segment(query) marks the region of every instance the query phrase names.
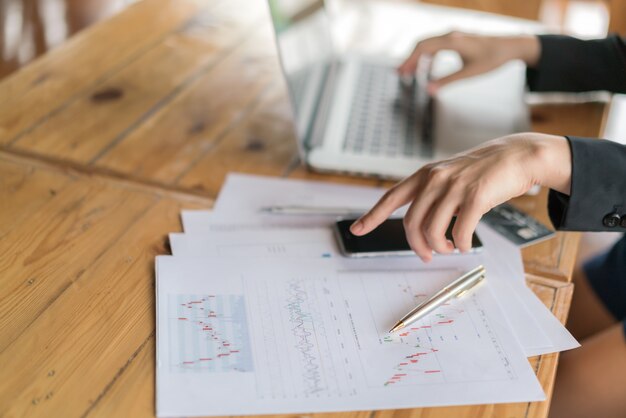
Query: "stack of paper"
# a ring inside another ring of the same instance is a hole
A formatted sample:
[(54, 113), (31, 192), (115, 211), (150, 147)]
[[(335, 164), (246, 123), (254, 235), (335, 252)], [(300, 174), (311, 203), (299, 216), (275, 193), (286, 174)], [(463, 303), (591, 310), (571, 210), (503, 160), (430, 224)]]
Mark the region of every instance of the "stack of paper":
[[(485, 247), (481, 254), (439, 256), (426, 265), (414, 257), (356, 260), (340, 256), (330, 228), (335, 219), (331, 216), (281, 216), (259, 212), (265, 206), (286, 205), (369, 207), (384, 193), (380, 189), (258, 177), (230, 174), (212, 211), (189, 211), (182, 214), (185, 233), (169, 235), (173, 256), (157, 257), (157, 412), (158, 416), (264, 414), (407, 408), (411, 407), (543, 400), (544, 394), (526, 357), (577, 347), (576, 341), (525, 285), (520, 251), (485, 226), (477, 230)], [(431, 294), (478, 264), (485, 264), (488, 279), (468, 296), (454, 300), (397, 335), (386, 332), (401, 316)]]

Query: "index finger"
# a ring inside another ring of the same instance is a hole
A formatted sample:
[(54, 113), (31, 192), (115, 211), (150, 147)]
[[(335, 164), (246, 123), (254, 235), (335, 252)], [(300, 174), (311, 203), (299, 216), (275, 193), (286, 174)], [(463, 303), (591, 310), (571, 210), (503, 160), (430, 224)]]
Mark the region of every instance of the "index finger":
[(364, 235), (372, 231), (390, 216), (395, 210), (411, 201), (419, 184), (419, 180), (417, 176), (411, 176), (391, 188), (370, 210), (351, 225), (350, 230), (354, 235)]
[(412, 74), (416, 71), (419, 60), (422, 55), (433, 55), (439, 51), (439, 50), (446, 49), (448, 43), (446, 41), (446, 34), (441, 36), (433, 37), (418, 42), (410, 55), (398, 68), (398, 72), (401, 74)]

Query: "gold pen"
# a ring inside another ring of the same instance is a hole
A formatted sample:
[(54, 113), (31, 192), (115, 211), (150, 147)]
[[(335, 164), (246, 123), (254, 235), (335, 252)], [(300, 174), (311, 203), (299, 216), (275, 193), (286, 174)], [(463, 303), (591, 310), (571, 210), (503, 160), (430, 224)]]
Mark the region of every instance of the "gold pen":
[(485, 270), (484, 266), (480, 265), (460, 277), (439, 291), (430, 298), (419, 305), (408, 313), (401, 319), (396, 324), (389, 332), (392, 333), (401, 329), (422, 318), (449, 300), (454, 297), (459, 297), (463, 295), (480, 283), (485, 277)]

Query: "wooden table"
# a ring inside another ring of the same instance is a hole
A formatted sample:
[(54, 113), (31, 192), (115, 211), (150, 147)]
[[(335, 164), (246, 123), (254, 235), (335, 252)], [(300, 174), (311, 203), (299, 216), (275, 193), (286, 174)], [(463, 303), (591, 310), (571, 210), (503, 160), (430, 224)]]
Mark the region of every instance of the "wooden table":
[[(374, 180), (315, 174), (300, 167), (292, 137), (291, 120), (264, 2), (240, 0), (144, 0), (106, 22), (85, 31), (0, 84), (0, 338), (0, 416), (154, 416), (155, 329), (153, 256), (168, 253), (167, 233), (180, 230), (179, 211), (183, 208), (210, 208), (227, 172), (234, 171), (372, 185), (387, 184)], [(562, 322), (566, 318), (572, 292), (571, 276), (579, 235), (559, 233), (556, 238), (523, 251), (529, 285)], [(334, 414), (324, 416), (367, 417), (546, 417), (548, 402), (531, 403)], [(605, 106), (597, 104), (535, 107), (533, 114), (536, 130), (597, 136)], [(530, 359), (547, 394), (551, 393), (558, 355), (548, 355)], [(516, 204), (546, 221), (544, 195), (517, 199)]]

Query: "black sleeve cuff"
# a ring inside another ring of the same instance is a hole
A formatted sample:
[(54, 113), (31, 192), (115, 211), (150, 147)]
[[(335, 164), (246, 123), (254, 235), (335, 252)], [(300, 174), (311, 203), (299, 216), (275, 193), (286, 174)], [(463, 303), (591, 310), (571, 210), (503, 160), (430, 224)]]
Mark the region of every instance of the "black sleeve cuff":
[(541, 53), (539, 61), (535, 68), (528, 68), (526, 73), (528, 86), (531, 91), (542, 92), (552, 91), (569, 92), (600, 91), (626, 92), (626, 62), (624, 41), (618, 36), (614, 35), (604, 39), (592, 40), (581, 40), (576, 38), (560, 35), (538, 35), (541, 47)]
[[(571, 150), (572, 160), (571, 191), (570, 196), (551, 190), (548, 199), (548, 209), (551, 220), (556, 229), (574, 231), (607, 231), (626, 232), (626, 146), (611, 141), (571, 137), (567, 137)], [(609, 227), (607, 217), (616, 214), (624, 220), (621, 226), (619, 220), (616, 225)]]

